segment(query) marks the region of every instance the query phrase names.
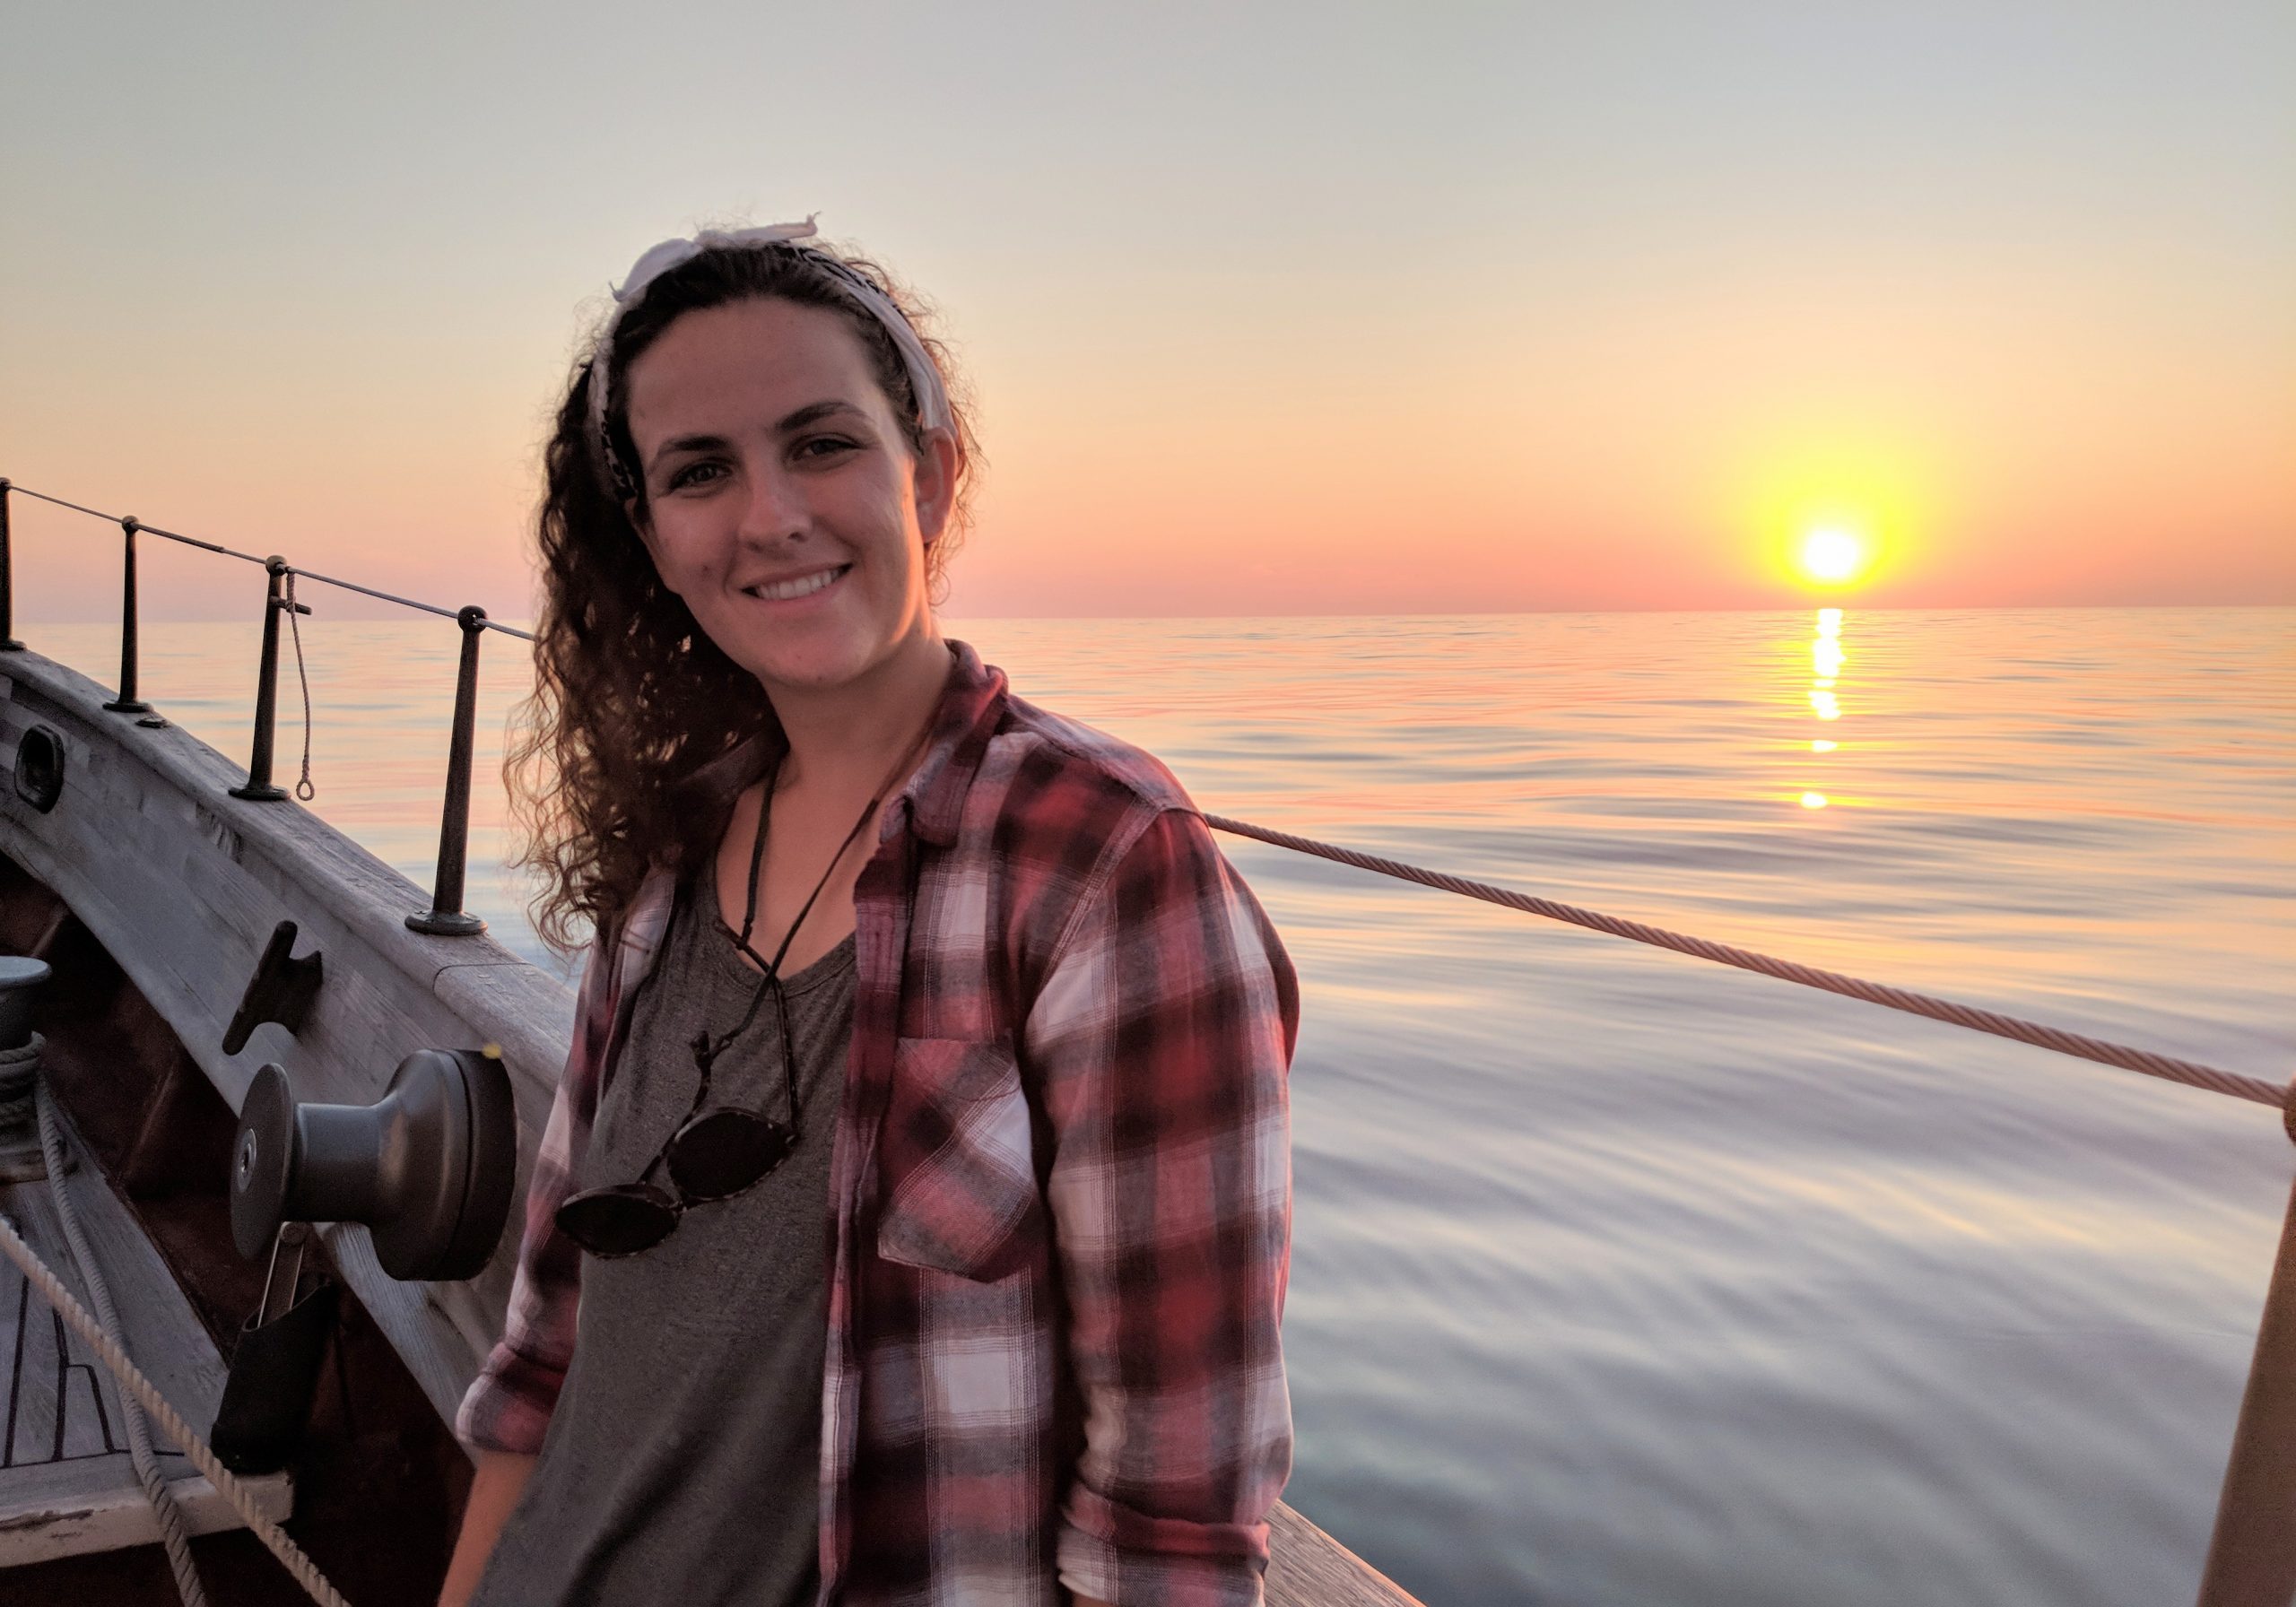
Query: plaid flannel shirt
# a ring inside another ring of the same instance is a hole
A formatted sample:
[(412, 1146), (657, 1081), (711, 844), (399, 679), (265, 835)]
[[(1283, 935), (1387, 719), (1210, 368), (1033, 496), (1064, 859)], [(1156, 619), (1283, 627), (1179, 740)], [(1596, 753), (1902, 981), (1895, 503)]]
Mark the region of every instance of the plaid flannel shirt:
[[(1297, 1025), (1296, 978), (1269, 922), (1170, 772), (1147, 754), (1022, 701), (963, 644), (952, 644), (952, 671), (923, 760), (882, 815), (877, 847), (856, 885), (857, 974), (851, 1050), (832, 1153), (820, 1498), (822, 1603), (930, 1607), (987, 1603), (1056, 1607), (1065, 1589), (1118, 1604), (1258, 1603), (1271, 1510), (1288, 1473), (1292, 1437), (1277, 1329), (1288, 1269), (1289, 1183), (1286, 1077)], [(538, 1453), (575, 1345), (581, 1253), (553, 1228), (670, 914), (674, 885), (657, 873), (589, 957), (570, 1058), (537, 1157), (505, 1333), (463, 1403), (457, 1430), (477, 1447)], [(756, 748), (711, 767), (721, 794), (771, 757)]]

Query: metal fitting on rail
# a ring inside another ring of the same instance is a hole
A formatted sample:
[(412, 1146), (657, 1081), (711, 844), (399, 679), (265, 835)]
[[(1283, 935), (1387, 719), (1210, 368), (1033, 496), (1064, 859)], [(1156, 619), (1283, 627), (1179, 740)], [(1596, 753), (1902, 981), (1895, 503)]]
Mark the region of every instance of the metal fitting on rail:
[(13, 574), (11, 543), (9, 493), (13, 488), (11, 480), (0, 476), (0, 652), (22, 651), (25, 645), (13, 635)]
[(229, 789), (231, 795), (244, 800), (267, 802), (284, 801), (290, 795), (272, 780), (275, 733), (275, 708), (281, 613), (291, 607), (303, 614), (310, 612), (307, 606), (290, 603), (285, 594), (290, 566), (284, 558), (274, 554), (265, 560), (267, 578), (251, 752), (248, 779), (242, 786)]
[(468, 604), (454, 617), (463, 631), (433, 900), (430, 910), (407, 916), (405, 925), (420, 934), (448, 936), (473, 935), (485, 931), (485, 921), (463, 910), (467, 850), (480, 637), (488, 627), (484, 609)]
[(118, 520), (124, 534), (124, 573), (121, 630), (121, 664), (117, 698), (102, 706), (107, 711), (133, 715), (149, 715), (152, 707), (138, 697), (138, 610), (136, 549), (135, 535), (141, 523), (132, 516)]

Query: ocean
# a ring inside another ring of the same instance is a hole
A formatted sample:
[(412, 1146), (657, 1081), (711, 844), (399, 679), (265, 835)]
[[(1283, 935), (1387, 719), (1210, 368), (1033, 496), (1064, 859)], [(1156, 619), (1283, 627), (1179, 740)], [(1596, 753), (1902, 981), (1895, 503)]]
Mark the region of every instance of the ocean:
[[(1299, 1440), (1290, 1501), (1429, 1603), (1452, 1607), (2152, 1607), (2195, 1590), (2296, 1153), (2269, 1111), (1242, 841), (1228, 842), (1302, 973), (1305, 1018), (1293, 1076), (1295, 1240), (1285, 1338)], [(1029, 697), (1156, 751), (1207, 810), (2281, 1081), (2296, 1072), (2296, 609), (1863, 612), (951, 622)], [(307, 586), (315, 810), (429, 888), (457, 634), (445, 621), (343, 621)], [(257, 636), (252, 622), (145, 626), (142, 691), (171, 718), (243, 760)], [(552, 966), (521, 915), (528, 890), (505, 870), (501, 789), (477, 797), (469, 903), (514, 951)], [(486, 637), (479, 771), (491, 778), (526, 671), (523, 643)], [(117, 661), (114, 626), (25, 626), (28, 642), (109, 683)], [(291, 652), (282, 673), (279, 777), (295, 778), (302, 725)]]

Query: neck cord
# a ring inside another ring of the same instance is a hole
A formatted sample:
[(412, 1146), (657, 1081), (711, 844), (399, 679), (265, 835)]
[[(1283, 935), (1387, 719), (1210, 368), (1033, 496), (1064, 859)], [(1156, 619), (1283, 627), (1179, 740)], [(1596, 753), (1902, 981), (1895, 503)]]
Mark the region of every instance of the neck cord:
[(765, 975), (741, 1023), (718, 1044), (718, 1052), (749, 1026), (761, 1003), (765, 992), (778, 983), (779, 969), (800, 927), (844, 857), (896, 781), (901, 777), (929, 735), (933, 723), (929, 718), (870, 798), (786, 933), (770, 962), (758, 954), (750, 942), (756, 918), (762, 860), (766, 844), (773, 777), (769, 776), (760, 798), (758, 822), (749, 863), (747, 895), (742, 928), (734, 934), (737, 948), (762, 969)]

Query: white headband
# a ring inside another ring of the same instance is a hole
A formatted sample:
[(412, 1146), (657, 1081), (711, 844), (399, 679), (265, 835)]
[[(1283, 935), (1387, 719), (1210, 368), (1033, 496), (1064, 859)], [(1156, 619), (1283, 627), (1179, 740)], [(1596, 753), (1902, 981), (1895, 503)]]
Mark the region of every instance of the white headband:
[(623, 314), (639, 302), (654, 280), (710, 248), (791, 246), (831, 272), (855, 300), (887, 330), (901, 356), (926, 430), (953, 432), (952, 415), (941, 375), (908, 318), (882, 291), (841, 259), (822, 248), (797, 246), (819, 233), (812, 214), (804, 221), (731, 230), (705, 230), (690, 238), (661, 241), (640, 256), (613, 295), (614, 303), (596, 337), (591, 353), (588, 397), (591, 434), (610, 486), (619, 495), (623, 490), (613, 483), (617, 473), (627, 473), (617, 462), (607, 430), (611, 353), (614, 333)]

